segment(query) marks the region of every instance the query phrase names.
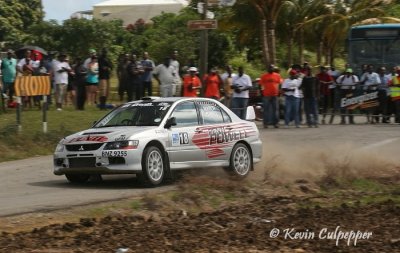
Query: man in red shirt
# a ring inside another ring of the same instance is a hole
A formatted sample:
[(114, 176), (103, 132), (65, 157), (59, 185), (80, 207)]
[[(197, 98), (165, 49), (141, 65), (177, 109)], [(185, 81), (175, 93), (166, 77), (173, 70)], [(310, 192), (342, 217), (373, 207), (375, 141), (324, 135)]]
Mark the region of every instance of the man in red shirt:
[(190, 74), (186, 74), (183, 79), (183, 96), (186, 97), (197, 97), (197, 91), (201, 89), (201, 82), (199, 78), (196, 74), (197, 74), (197, 68), (195, 67), (190, 67), (188, 71), (189, 73)]
[(320, 99), (322, 107), (322, 113), (323, 115), (322, 124), (325, 124), (325, 119), (328, 109), (332, 103), (334, 101), (331, 101), (332, 96), (331, 92), (335, 90), (330, 87), (334, 84), (334, 80), (332, 76), (327, 73), (327, 68), (321, 65), (320, 70), (320, 74), (319, 72), (316, 76), (320, 84)]
[(269, 65), (268, 72), (261, 75), (259, 83), (262, 90), (264, 111), (263, 114), (263, 120), (264, 128), (267, 128), (269, 124), (275, 126), (273, 127), (278, 128), (279, 116), (279, 87), (282, 81), (280, 74), (275, 72), (275, 65)]

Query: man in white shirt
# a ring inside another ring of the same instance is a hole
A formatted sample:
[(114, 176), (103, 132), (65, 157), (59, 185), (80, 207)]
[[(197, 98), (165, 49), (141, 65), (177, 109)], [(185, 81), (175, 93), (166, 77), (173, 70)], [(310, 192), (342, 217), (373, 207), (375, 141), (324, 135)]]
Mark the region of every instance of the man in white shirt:
[(168, 58), (165, 58), (164, 63), (159, 65), (155, 68), (153, 73), (157, 81), (159, 82), (160, 86), (160, 93), (162, 97), (171, 97), (174, 95), (173, 92), (173, 86), (176, 74), (175, 69), (174, 67), (170, 65), (170, 58), (166, 57)]
[(239, 117), (242, 119), (246, 119), (246, 114), (249, 98), (249, 90), (252, 86), (252, 82), (250, 77), (246, 74), (244, 74), (244, 70), (242, 66), (241, 65), (238, 69), (238, 75), (232, 78), (232, 85), (231, 87), (234, 91), (232, 96), (231, 107), (232, 111)]
[[(357, 76), (353, 74), (353, 70), (351, 68), (347, 68), (344, 74), (337, 78), (336, 82), (340, 90), (340, 98), (342, 99), (353, 95), (357, 84), (358, 84), (359, 80)], [(346, 124), (345, 117), (347, 113), (349, 116), (349, 122), (350, 124), (354, 124), (353, 114), (353, 110), (350, 110), (345, 107), (341, 107), (340, 109), (341, 115), (341, 124)]]
[(62, 105), (64, 101), (67, 90), (68, 82), (68, 74), (72, 71), (70, 66), (68, 62), (66, 60), (67, 55), (62, 53), (59, 57), (59, 61), (55, 63), (54, 70), (55, 91), (56, 99), (56, 106), (58, 111), (62, 111)]
[(378, 85), (381, 83), (380, 77), (379, 77), (378, 73), (374, 72), (373, 69), (373, 65), (368, 65), (367, 67), (367, 71), (362, 75), (360, 79), (360, 83), (364, 85), (364, 90), (376, 90)]
[(21, 73), (25, 76), (28, 76), (33, 74), (33, 66), (34, 62), (31, 58), (31, 51), (29, 50), (28, 49), (25, 53), (25, 57), (18, 62), (17, 67), (17, 71)]
[(171, 57), (170, 61), (170, 65), (175, 68), (175, 73), (174, 82), (172, 86), (172, 92), (173, 96), (182, 96), (181, 92), (182, 88), (182, 80), (180, 76), (180, 64), (178, 60), (177, 59), (178, 55), (178, 51), (174, 51)]
[(285, 126), (287, 129), (292, 118), (294, 119), (296, 128), (300, 128), (300, 117), (299, 113), (300, 107), (300, 103), (302, 95), (299, 89), (302, 82), (302, 78), (299, 78), (296, 70), (291, 70), (289, 73), (289, 78), (285, 79), (282, 85), (282, 90), (284, 91), (285, 99)]
[[(369, 91), (373, 91), (377, 90), (378, 85), (381, 83), (381, 78), (380, 80), (379, 74), (373, 71), (374, 66), (370, 64), (370, 65), (367, 66), (367, 71), (362, 75), (360, 79), (360, 83), (363, 84), (363, 90), (367, 92)], [(373, 119), (370, 116), (376, 108), (366, 108), (365, 110), (367, 118), (367, 123), (374, 123)]]

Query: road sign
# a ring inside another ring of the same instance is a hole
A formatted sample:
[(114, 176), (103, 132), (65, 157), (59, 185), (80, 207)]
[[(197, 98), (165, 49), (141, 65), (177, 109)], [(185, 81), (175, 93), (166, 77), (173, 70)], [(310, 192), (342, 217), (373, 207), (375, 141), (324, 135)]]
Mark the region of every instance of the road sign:
[(212, 29), (216, 29), (217, 27), (217, 20), (209, 19), (207, 20), (192, 20), (187, 22), (188, 29), (193, 30), (201, 30)]

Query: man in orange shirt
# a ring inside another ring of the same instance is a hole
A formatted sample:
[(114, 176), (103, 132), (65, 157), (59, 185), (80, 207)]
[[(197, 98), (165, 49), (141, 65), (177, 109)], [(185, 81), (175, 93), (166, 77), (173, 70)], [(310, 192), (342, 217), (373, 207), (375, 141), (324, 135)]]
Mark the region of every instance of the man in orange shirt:
[(197, 97), (197, 91), (201, 89), (201, 82), (199, 78), (196, 74), (197, 74), (197, 68), (195, 67), (190, 67), (188, 71), (189, 73), (190, 74), (186, 74), (183, 79), (183, 96), (186, 97)]
[(267, 128), (269, 124), (274, 126), (276, 128), (280, 127), (278, 126), (279, 119), (279, 87), (282, 81), (280, 74), (274, 71), (276, 66), (270, 65), (268, 68), (268, 72), (261, 75), (259, 83), (262, 90), (263, 100), (263, 110), (264, 108), (263, 116), (263, 120), (264, 128)]
[(220, 99), (220, 91), (223, 87), (223, 83), (221, 78), (220, 77), (217, 73), (217, 69), (216, 68), (212, 68), (207, 76), (204, 77), (204, 83), (205, 87), (204, 96), (208, 98), (212, 98), (218, 100)]

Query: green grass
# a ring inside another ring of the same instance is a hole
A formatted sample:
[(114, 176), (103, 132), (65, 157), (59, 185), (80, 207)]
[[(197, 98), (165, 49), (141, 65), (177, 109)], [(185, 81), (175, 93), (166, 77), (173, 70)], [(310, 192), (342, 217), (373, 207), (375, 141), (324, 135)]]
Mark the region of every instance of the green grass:
[(379, 179), (356, 178), (358, 179), (335, 179), (336, 186), (332, 187), (322, 187), (320, 195), (327, 198), (314, 199), (310, 202), (303, 202), (298, 205), (301, 207), (309, 207), (317, 204), (322, 206), (331, 207), (336, 207), (345, 204), (349, 206), (360, 205), (364, 205), (383, 202), (391, 200), (397, 205), (400, 205), (400, 184), (393, 182), (388, 183)]
[(47, 133), (43, 133), (42, 122), (42, 112), (36, 108), (22, 111), (21, 116), (21, 131), (18, 131), (16, 120), (16, 113), (15, 109), (7, 109), (7, 112), (0, 112), (0, 151), (2, 155), (0, 157), (0, 162), (52, 154), (59, 140), (69, 134), (89, 128), (94, 122), (107, 113), (106, 111), (101, 111), (93, 106), (91, 107), (87, 106), (84, 111), (77, 111), (72, 106), (66, 107), (61, 111), (56, 111), (52, 105), (47, 113), (47, 121), (48, 129)]
[(351, 182), (351, 184), (352, 188), (359, 191), (374, 192), (378, 192), (384, 190), (388, 187), (376, 181), (371, 180), (367, 179), (356, 179)]
[(130, 205), (131, 209), (135, 210), (136, 211), (137, 211), (141, 209), (143, 204), (142, 203), (140, 200), (135, 200), (131, 202)]

